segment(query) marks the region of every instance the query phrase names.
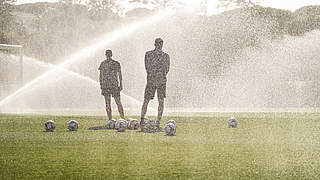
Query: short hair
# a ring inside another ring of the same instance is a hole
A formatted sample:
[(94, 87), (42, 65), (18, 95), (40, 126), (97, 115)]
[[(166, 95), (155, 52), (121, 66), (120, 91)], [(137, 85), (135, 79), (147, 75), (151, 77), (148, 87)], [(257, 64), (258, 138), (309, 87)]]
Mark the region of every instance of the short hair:
[(155, 46), (159, 45), (163, 45), (163, 40), (160, 38), (156, 38), (155, 41)]
[(109, 49), (108, 49), (105, 51), (105, 55), (108, 57), (112, 57), (112, 51)]

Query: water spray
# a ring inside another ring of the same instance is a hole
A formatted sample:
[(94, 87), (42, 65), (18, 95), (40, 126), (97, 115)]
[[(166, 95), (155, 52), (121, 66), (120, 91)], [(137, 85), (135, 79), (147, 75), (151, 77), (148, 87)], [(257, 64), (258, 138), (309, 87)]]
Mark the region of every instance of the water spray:
[[(45, 63), (37, 60), (33, 60), (34, 63), (44, 66), (47, 66), (51, 68), (57, 68), (57, 70), (65, 73), (69, 74), (78, 78), (80, 78), (87, 81), (91, 83), (96, 87), (99, 88), (100, 86), (99, 82), (95, 80), (90, 77), (83, 75), (80, 74), (70, 70), (60, 67), (59, 66), (48, 63)], [(126, 98), (130, 99), (132, 101), (137, 104), (142, 105), (142, 103), (136, 99), (126, 94), (121, 92), (121, 96), (122, 95)]]
[(161, 20), (172, 15), (174, 13), (170, 10), (163, 10), (156, 14), (150, 17), (121, 28), (114, 31), (103, 36), (98, 39), (102, 39), (101, 40), (90, 45), (73, 54), (69, 57), (65, 59), (59, 64), (54, 67), (50, 70), (39, 76), (23, 86), (2, 100), (0, 102), (0, 107), (8, 103), (12, 100), (20, 95), (26, 90), (37, 83), (40, 82), (49, 76), (57, 74), (62, 68), (64, 69), (78, 61), (83, 59), (83, 57), (106, 46), (118, 39), (122, 38), (126, 36), (140, 28), (144, 26)]

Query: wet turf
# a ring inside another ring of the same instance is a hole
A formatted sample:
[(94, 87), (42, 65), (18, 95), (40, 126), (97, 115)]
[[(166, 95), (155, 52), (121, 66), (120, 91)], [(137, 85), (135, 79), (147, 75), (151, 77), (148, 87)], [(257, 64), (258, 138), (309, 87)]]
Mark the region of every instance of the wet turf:
[[(127, 130), (124, 134), (111, 130), (102, 129), (94, 130), (88, 128), (103, 126), (106, 122), (104, 117), (98, 116), (49, 116), (27, 115), (0, 115), (0, 179), (151, 179), (320, 179), (320, 113), (215, 113), (208, 117), (164, 117), (163, 122), (169, 119), (174, 119), (177, 123), (177, 134), (173, 137), (164, 136), (164, 133), (145, 134)], [(44, 132), (43, 123), (49, 119), (55, 120), (57, 126), (55, 132), (51, 133)], [(79, 123), (79, 130), (75, 132), (67, 132), (66, 123), (72, 119), (76, 119)], [(235, 129), (227, 128), (226, 120), (233, 115), (239, 120), (239, 127)]]

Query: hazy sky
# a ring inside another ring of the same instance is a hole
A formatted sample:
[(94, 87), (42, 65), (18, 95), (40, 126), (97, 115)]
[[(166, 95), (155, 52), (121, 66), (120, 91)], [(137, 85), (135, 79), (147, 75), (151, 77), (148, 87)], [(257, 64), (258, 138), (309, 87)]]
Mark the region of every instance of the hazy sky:
[[(267, 7), (271, 7), (289, 10), (293, 11), (303, 6), (310, 5), (320, 5), (320, 0), (264, 0), (259, 4)], [(199, 6), (199, 2), (202, 2), (199, 0), (175, 0), (178, 2), (182, 2), (186, 4), (191, 9), (195, 7)], [(208, 8), (209, 13), (213, 14), (216, 11), (217, 3), (218, 0), (208, 0), (208, 6), (212, 8)], [(59, 0), (17, 0), (18, 5), (19, 4), (24, 3), (45, 2), (56, 2)], [(126, 5), (129, 3), (125, 3), (129, 0), (117, 0), (121, 2), (122, 2), (124, 6), (127, 6), (127, 9), (132, 9), (132, 6)]]
[(277, 8), (291, 10), (295, 10), (303, 6), (312, 5), (320, 5), (320, 0), (265, 0), (265, 1), (261, 3), (261, 5)]

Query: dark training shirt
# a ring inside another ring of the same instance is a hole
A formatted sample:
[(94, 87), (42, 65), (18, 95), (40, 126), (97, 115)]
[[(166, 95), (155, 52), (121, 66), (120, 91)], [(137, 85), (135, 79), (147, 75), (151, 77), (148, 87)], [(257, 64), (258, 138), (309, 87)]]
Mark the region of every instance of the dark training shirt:
[(99, 77), (101, 89), (111, 89), (116, 88), (119, 86), (118, 77), (118, 72), (120, 72), (121, 68), (120, 63), (114, 60), (110, 59), (111, 60), (106, 60), (102, 61), (99, 67), (100, 73), (100, 77)]
[(163, 50), (156, 49), (151, 51), (146, 52), (145, 57), (145, 68), (147, 72), (147, 80), (148, 82), (157, 83), (165, 83), (167, 80), (166, 76), (169, 71), (170, 63), (170, 59), (169, 55), (162, 51)]

